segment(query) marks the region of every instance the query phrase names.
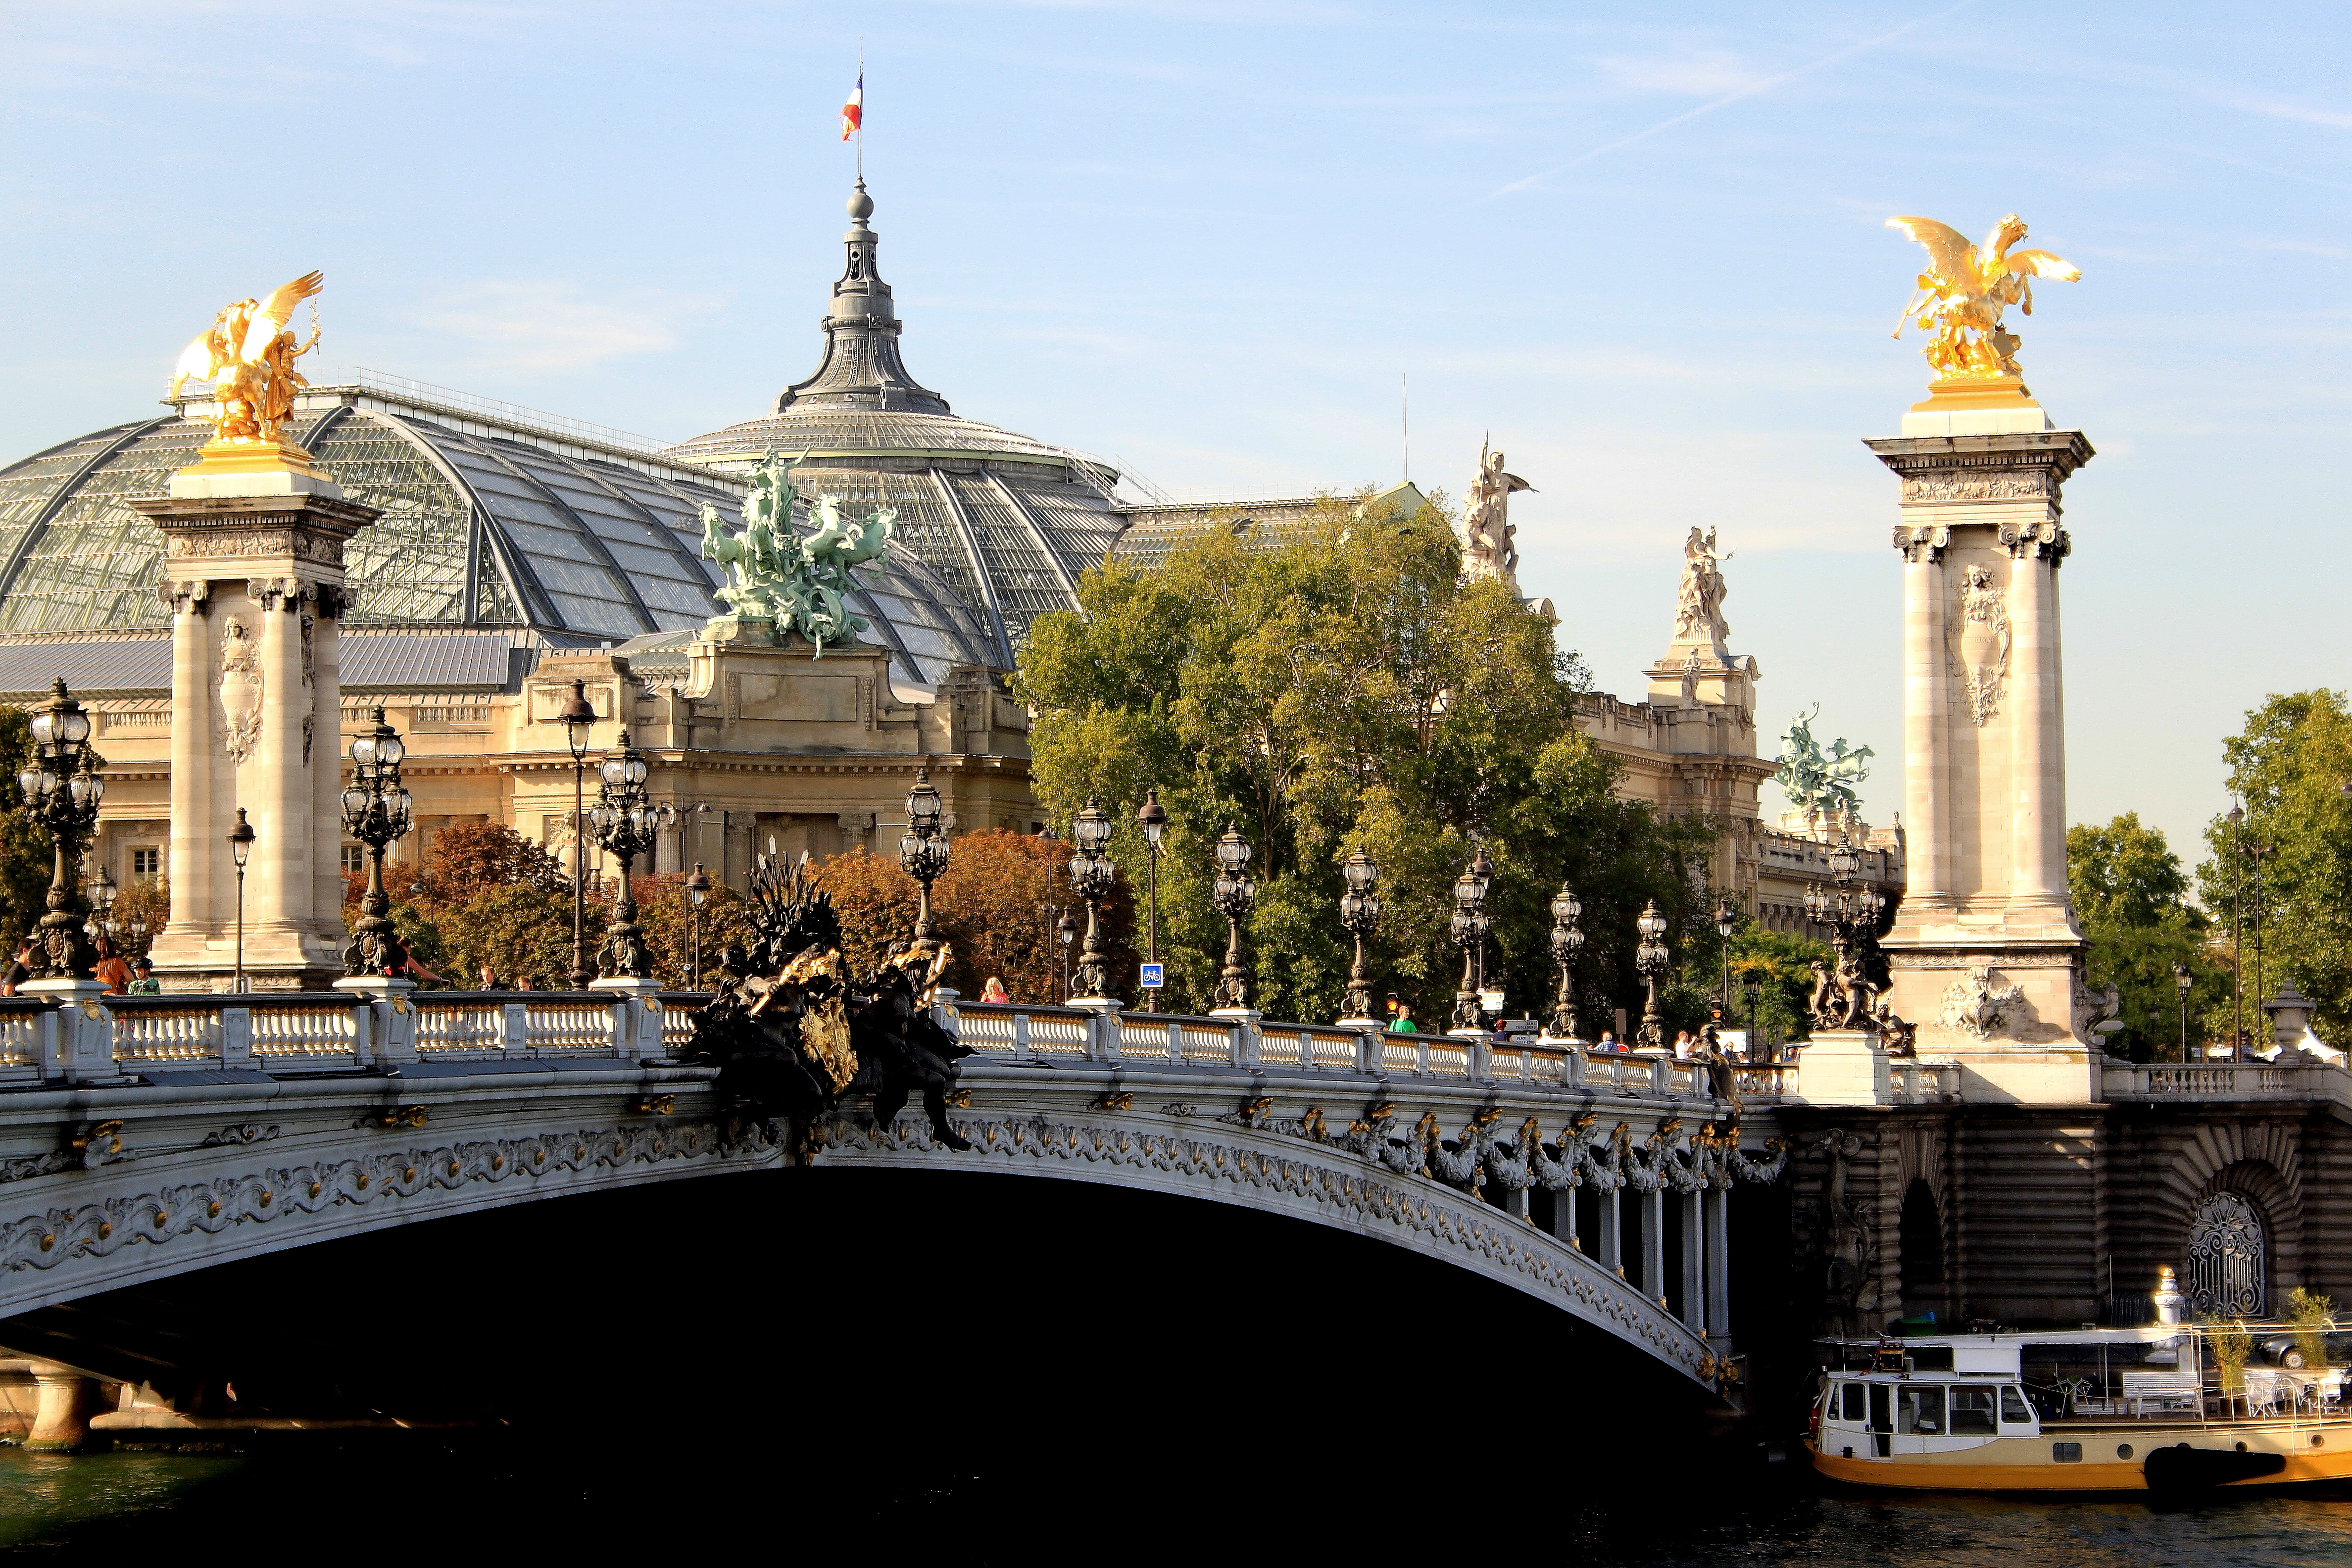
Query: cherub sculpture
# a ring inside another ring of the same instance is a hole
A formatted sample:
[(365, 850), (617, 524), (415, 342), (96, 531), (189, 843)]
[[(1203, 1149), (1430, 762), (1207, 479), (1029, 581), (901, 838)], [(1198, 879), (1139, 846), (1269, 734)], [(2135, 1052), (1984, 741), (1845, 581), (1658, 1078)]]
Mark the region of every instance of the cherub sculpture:
[(167, 396), (175, 397), (188, 379), (213, 382), (217, 412), (213, 417), (217, 440), (276, 443), (293, 409), (294, 395), (309, 384), (294, 367), (294, 361), (315, 346), (321, 331), (314, 304), (310, 337), (299, 345), (289, 325), (296, 305), (317, 295), (323, 288), (323, 274), (314, 270), (283, 285), (260, 302), (248, 297), (223, 308), (212, 326), (189, 345), (178, 361)]
[(2013, 356), (2021, 341), (2002, 327), (2004, 307), (2013, 302), (2032, 315), (2031, 276), (2072, 281), (2081, 279), (2080, 269), (2050, 252), (2035, 249), (2010, 253), (2010, 247), (2026, 237), (2027, 226), (2013, 213), (2004, 217), (1979, 247), (1943, 223), (1919, 216), (1893, 216), (1887, 223), (1927, 248), (1929, 267), (1919, 276), (1894, 337), (1916, 316), (1918, 328), (1931, 334), (1923, 352), (1939, 379), (1983, 379), (2022, 374)]

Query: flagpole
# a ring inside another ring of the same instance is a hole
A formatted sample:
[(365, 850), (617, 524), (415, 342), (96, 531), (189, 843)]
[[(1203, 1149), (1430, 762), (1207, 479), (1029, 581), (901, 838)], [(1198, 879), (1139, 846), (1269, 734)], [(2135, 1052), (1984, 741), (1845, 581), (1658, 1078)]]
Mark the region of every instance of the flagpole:
[(862, 188), (862, 165), (864, 106), (862, 87), (863, 78), (862, 41), (859, 60), (858, 80), (860, 98), (860, 110), (858, 122), (856, 132), (856, 174), (858, 184)]

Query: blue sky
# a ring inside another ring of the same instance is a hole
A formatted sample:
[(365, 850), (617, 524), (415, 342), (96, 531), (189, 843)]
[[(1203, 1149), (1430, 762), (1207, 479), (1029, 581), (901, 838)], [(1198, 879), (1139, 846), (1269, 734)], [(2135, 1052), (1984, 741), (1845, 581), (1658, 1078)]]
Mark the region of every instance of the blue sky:
[(1180, 492), (1384, 484), (1400, 474), (1399, 376), (1411, 375), (1412, 477), (1458, 491), (1487, 432), (1538, 490), (1517, 500), (1528, 590), (1550, 595), (1602, 685), (1633, 698), (1666, 640), (1680, 539), (1693, 522), (1721, 530), (1735, 649), (1759, 658), (1765, 726), (1820, 702), (1820, 728), (1884, 753), (1864, 801), (1878, 820), (1900, 804), (1895, 483), (1859, 443), (1895, 431), (1926, 374), (1912, 341), (1888, 341), (1917, 256), (1883, 219), (1917, 212), (1976, 234), (2012, 209), (2085, 278), (2041, 289), (2021, 356), (2038, 396), (2101, 454), (2068, 488), (2075, 552), (2063, 574), (2072, 817), (2139, 809), (2183, 844), (2221, 804), (2220, 742), (2268, 691), (2347, 684), (2340, 599), (2352, 113), (2346, 13), (2331, 7), (2115, 5), (1395, 5), (1297, 0), (766, 5), (80, 4), (0, 9), (0, 280), (18, 305), (0, 398), (0, 453), (13, 457), (152, 408), (171, 361), (220, 304), (315, 266), (327, 271), (325, 364), (373, 367), (669, 438), (751, 416), (814, 365), (852, 165), (833, 128), (863, 47), (868, 84), (867, 172), (913, 372), (971, 416), (1108, 456)]

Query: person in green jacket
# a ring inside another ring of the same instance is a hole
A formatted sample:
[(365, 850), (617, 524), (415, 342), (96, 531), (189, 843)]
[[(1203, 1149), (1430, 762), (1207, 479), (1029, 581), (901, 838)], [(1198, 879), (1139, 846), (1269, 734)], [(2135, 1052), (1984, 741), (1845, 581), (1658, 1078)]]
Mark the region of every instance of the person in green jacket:
[(1396, 1004), (1396, 1013), (1388, 1026), (1387, 1032), (1397, 1033), (1414, 1033), (1419, 1032), (1412, 1015), (1412, 1006), (1409, 1002), (1400, 1001)]

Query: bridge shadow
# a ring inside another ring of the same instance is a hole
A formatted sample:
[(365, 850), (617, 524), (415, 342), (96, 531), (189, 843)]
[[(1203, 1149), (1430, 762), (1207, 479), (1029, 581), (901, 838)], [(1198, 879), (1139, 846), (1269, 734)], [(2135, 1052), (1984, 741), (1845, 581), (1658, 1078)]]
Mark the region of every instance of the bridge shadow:
[[(1316, 1508), (1395, 1509), (1400, 1480), (1520, 1472), (1571, 1489), (1580, 1452), (1602, 1474), (1612, 1455), (1689, 1453), (1714, 1428), (1701, 1393), (1647, 1357), (1514, 1289), (1374, 1240), (1269, 1214), (1106, 1186), (819, 1165), (561, 1199), (389, 1229), (151, 1282), (0, 1321), (0, 1344), (164, 1387), (205, 1413), (383, 1416), (465, 1426), (408, 1436), (413, 1461), (443, 1468), (449, 1510), (527, 1499), (540, 1531), (583, 1508), (611, 1526), (656, 1496), (730, 1529), (783, 1513), (1060, 1521), (1184, 1506), (1205, 1484), (1235, 1500), (1314, 1495)], [(533, 1533), (501, 1509), (478, 1526)]]

